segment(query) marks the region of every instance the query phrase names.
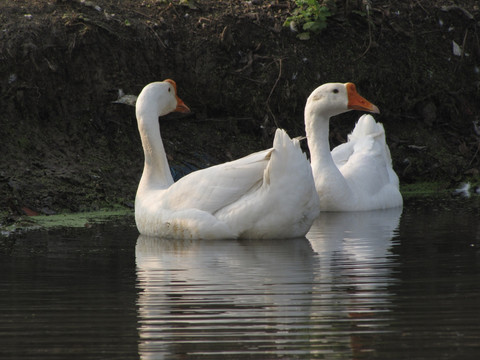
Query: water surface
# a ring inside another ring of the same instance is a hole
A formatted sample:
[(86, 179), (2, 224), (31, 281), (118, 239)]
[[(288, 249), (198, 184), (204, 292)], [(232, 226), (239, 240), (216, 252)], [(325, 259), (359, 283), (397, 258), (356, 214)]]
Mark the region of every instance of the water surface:
[(404, 209), (375, 212), (322, 214), (305, 238), (288, 240), (176, 241), (138, 236), (131, 219), (128, 223), (100, 225), (87, 229), (64, 231), (33, 232), (2, 241), (0, 257), (0, 358), (13, 359), (350, 359), (477, 359), (480, 352), (480, 246), (479, 198), (448, 201), (425, 199), (407, 201)]

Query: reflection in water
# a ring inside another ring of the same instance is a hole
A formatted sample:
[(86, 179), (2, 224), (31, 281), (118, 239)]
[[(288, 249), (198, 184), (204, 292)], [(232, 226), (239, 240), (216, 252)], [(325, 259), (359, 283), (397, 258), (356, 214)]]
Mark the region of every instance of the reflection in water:
[[(63, 360), (136, 359), (137, 355), (138, 332), (136, 326), (137, 316), (136, 305), (134, 241), (138, 231), (132, 225), (120, 223), (124, 219), (118, 219), (114, 225), (98, 224), (90, 228), (27, 232), (0, 242), (0, 359), (37, 360)], [(8, 242), (12, 245), (8, 247), (3, 246)]]
[(289, 240), (209, 241), (176, 241), (140, 236), (137, 241), (136, 254), (138, 286), (140, 290), (138, 299), (140, 344), (139, 349), (142, 359), (164, 359), (245, 357), (263, 359), (294, 356), (307, 359), (335, 353), (336, 358), (349, 358), (358, 351), (368, 351), (365, 336), (380, 331), (389, 307), (388, 286), (393, 258), (389, 252), (391, 241), (401, 213), (400, 209), (383, 212), (343, 213), (326, 213), (321, 215), (306, 238)]
[(0, 242), (0, 359), (78, 359), (85, 360), (110, 359), (138, 359), (138, 351), (143, 359), (254, 359), (258, 360), (289, 359), (477, 359), (480, 352), (480, 232), (479, 228), (480, 196), (440, 202), (436, 199), (407, 199), (398, 228), (400, 210), (366, 213), (323, 213), (306, 238), (281, 241), (168, 241), (157, 239), (139, 238), (133, 222), (122, 225), (117, 222), (83, 229), (24, 233)]
[[(311, 243), (314, 250), (325, 260), (321, 262), (322, 268), (317, 274), (323, 278), (327, 278), (331, 276), (341, 277), (345, 280), (350, 277), (350, 281), (346, 281), (347, 286), (355, 286), (356, 290), (364, 295), (370, 290), (375, 290), (379, 287), (384, 287), (391, 281), (390, 274), (392, 270), (394, 258), (390, 252), (393, 237), (398, 227), (400, 216), (402, 212), (402, 208), (395, 208), (382, 211), (375, 211), (336, 213), (324, 213), (316, 220), (307, 236)], [(339, 281), (335, 280), (334, 285)], [(339, 285), (344, 286), (343, 282)]]
[(398, 226), (400, 210), (366, 213), (323, 213), (306, 238), (280, 241), (169, 241), (139, 237), (134, 224), (121, 226), (117, 223), (70, 231), (29, 232), (0, 242), (0, 359), (138, 359), (138, 351), (143, 359), (255, 359), (259, 360), (288, 359), (477, 359), (480, 352), (480, 237), (479, 233), (480, 197), (441, 202), (435, 199), (407, 200)]
[(271, 352), (286, 341), (288, 330), (304, 326), (305, 317), (301, 312), (308, 312), (314, 264), (314, 254), (307, 239), (255, 241), (172, 241), (140, 236), (137, 242), (136, 253), (139, 286), (142, 290), (138, 300), (140, 320), (140, 352), (143, 358), (163, 358), (158, 353), (192, 355), (194, 359), (213, 352), (225, 354)]
[(322, 293), (330, 291), (331, 297), (330, 301), (348, 321), (337, 320), (343, 332), (350, 334), (349, 340), (353, 358), (359, 358), (373, 351), (374, 339), (373, 335), (388, 331), (385, 326), (391, 318), (392, 295), (389, 291), (389, 287), (394, 281), (393, 272), (396, 266), (396, 259), (391, 252), (392, 240), (398, 228), (402, 208), (395, 208), (382, 211), (352, 212), (342, 213), (324, 213), (316, 220), (307, 236), (311, 243), (313, 248), (321, 257), (320, 268), (316, 270), (315, 291)]

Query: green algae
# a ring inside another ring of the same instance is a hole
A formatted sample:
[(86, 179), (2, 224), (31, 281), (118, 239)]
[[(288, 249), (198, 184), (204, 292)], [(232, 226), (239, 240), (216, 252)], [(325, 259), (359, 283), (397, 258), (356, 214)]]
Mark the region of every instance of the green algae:
[(88, 212), (68, 213), (64, 213), (52, 215), (24, 216), (19, 218), (12, 224), (0, 226), (0, 236), (7, 237), (15, 233), (20, 233), (25, 231), (38, 230), (45, 230), (59, 228), (88, 228), (98, 224), (109, 222), (118, 222), (122, 224), (126, 222), (133, 224), (134, 213), (132, 209), (120, 208), (114, 208)]
[(449, 195), (452, 191), (449, 183), (445, 182), (419, 182), (417, 183), (405, 184), (401, 184), (400, 189), (401, 193), (404, 198), (413, 197), (418, 197), (445, 196)]
[(90, 212), (74, 213), (69, 213), (53, 215), (42, 215), (33, 217), (33, 222), (41, 228), (51, 228), (66, 227), (75, 228), (88, 227), (94, 224), (115, 220), (115, 218), (133, 217), (134, 212), (130, 209), (109, 209), (105, 210), (102, 210)]

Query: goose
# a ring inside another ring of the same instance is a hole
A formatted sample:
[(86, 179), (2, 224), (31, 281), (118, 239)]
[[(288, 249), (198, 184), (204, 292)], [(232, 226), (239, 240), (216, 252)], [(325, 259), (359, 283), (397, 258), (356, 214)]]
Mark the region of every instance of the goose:
[(330, 152), (329, 139), (329, 120), (332, 116), (352, 110), (359, 110), (375, 113), (380, 113), (378, 107), (359, 95), (353, 83), (326, 83), (315, 89), (308, 98), (305, 107), (305, 128), (308, 145), (310, 152), (311, 164), (316, 187), (320, 202), (320, 211), (360, 211), (384, 209), (403, 206), (403, 201), (399, 189), (399, 179), (392, 167), (392, 162), (389, 149), (386, 143), (384, 127), (368, 114), (361, 116), (346, 143), (339, 145)]
[(178, 97), (176, 83), (169, 79), (162, 82), (156, 82), (146, 85), (140, 93), (136, 102), (136, 116), (145, 158), (143, 172), (137, 190), (135, 202), (135, 217), (137, 228), (142, 235), (179, 239), (233, 239), (240, 238), (279, 239), (303, 237), (319, 213), (319, 201), (315, 188), (311, 167), (297, 140), (292, 140), (284, 130), (277, 129), (272, 148), (254, 153), (240, 159), (192, 172), (174, 183), (169, 167), (160, 132), (158, 117), (175, 111), (180, 112), (190, 111), (183, 101)]

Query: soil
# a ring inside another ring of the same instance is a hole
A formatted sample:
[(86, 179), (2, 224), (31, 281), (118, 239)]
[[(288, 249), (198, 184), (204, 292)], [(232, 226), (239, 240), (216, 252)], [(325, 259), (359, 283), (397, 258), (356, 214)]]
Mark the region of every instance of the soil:
[[(329, 81), (354, 82), (362, 95), (377, 105), (383, 113), (376, 118), (385, 126), (395, 168), (402, 183), (442, 181), (448, 184), (477, 179), (480, 171), (480, 130), (475, 126), (480, 119), (480, 12), (477, 0), (452, 1), (414, 0), (378, 0), (367, 10), (365, 1), (329, 1), (332, 12), (325, 30), (304, 42), (282, 23), (295, 9), (295, 1), (265, 0), (185, 0), (181, 1), (137, 0), (17, 0), (0, 2), (0, 192), (1, 225), (14, 221), (21, 215), (50, 214), (67, 211), (87, 211), (119, 204), (132, 207), (143, 164), (143, 156), (133, 107), (115, 102), (120, 88), (127, 94), (137, 94), (149, 82), (172, 78), (177, 82), (180, 97), (194, 110), (189, 116), (169, 116), (160, 120), (166, 150), (176, 178), (192, 170), (233, 159), (270, 146), (274, 129), (282, 126), (293, 136), (304, 135), (303, 108), (307, 97), (317, 86)], [(344, 141), (360, 114), (351, 112), (332, 119), (330, 139), (332, 147)]]

